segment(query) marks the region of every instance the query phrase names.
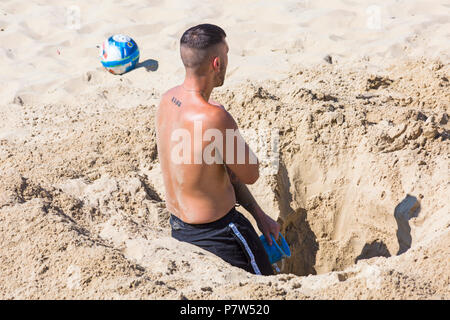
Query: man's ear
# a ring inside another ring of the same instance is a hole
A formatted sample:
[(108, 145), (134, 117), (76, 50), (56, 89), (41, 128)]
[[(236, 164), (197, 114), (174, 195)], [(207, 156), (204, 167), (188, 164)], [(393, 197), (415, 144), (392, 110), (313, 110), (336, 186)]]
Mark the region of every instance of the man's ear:
[(219, 57), (215, 57), (213, 61), (213, 67), (215, 71), (220, 71), (220, 59)]

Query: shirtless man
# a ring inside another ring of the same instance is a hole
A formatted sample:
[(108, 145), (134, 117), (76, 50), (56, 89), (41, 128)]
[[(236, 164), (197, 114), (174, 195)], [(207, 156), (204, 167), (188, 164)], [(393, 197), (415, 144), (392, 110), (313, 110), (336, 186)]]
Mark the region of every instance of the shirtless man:
[[(213, 88), (223, 85), (227, 67), (229, 47), (225, 39), (226, 34), (220, 27), (209, 24), (201, 24), (185, 31), (180, 41), (181, 58), (186, 70), (185, 82), (163, 93), (157, 112), (156, 124), (158, 155), (161, 166), (165, 188), (167, 209), (171, 212), (170, 222), (174, 238), (199, 246), (215, 254), (231, 264), (255, 274), (271, 275), (273, 272), (266, 253), (251, 223), (235, 209), (236, 203), (240, 204), (255, 218), (258, 227), (271, 245), (271, 233), (277, 240), (280, 228), (279, 224), (262, 211), (245, 184), (253, 184), (259, 177), (259, 164), (255, 156), (247, 144), (239, 134), (236, 122), (223, 106), (209, 98)], [(211, 154), (218, 160), (212, 163), (203, 159), (205, 148), (217, 138), (223, 148), (215, 148)], [(191, 138), (179, 152), (181, 132)], [(217, 134), (209, 141), (204, 141), (203, 135), (208, 129)], [(238, 161), (239, 145), (245, 152), (245, 161)], [(233, 131), (236, 135), (230, 140), (225, 136)], [(201, 135), (196, 135), (196, 131), (200, 130)], [(184, 161), (179, 161), (180, 154)]]

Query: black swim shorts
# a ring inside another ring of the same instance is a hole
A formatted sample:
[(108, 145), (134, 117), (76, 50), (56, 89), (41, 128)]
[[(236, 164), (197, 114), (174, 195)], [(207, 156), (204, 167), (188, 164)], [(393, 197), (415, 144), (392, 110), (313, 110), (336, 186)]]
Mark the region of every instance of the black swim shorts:
[(210, 223), (202, 224), (187, 224), (171, 213), (170, 222), (172, 233), (172, 237), (180, 241), (191, 243), (213, 253), (232, 265), (243, 269), (251, 273), (261, 275), (274, 275), (273, 270), (270, 264), (268, 256), (257, 234), (249, 220), (245, 217), (233, 207), (225, 216), (220, 219)]

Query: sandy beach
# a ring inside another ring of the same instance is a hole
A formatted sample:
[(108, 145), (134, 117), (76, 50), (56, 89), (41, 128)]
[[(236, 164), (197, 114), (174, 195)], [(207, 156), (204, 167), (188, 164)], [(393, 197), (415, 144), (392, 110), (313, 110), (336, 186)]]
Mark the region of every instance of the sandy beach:
[[(341, 0), (264, 1), (136, 0), (110, 1), (0, 0), (0, 150), (0, 299), (450, 299), (449, 131), (450, 93), (450, 2), (442, 0), (415, 0), (363, 1)], [(219, 25), (225, 30), (230, 49), (227, 75), (223, 86), (213, 90), (212, 99), (223, 104), (243, 130), (275, 130), (280, 135), (276, 171), (268, 170), (250, 189), (265, 212), (281, 224), (282, 232), (291, 247), (292, 256), (279, 264), (282, 273), (267, 277), (255, 276), (232, 266), (203, 249), (172, 239), (155, 141), (154, 116), (161, 94), (184, 81), (184, 68), (179, 55), (179, 39), (187, 28), (204, 22)], [(127, 34), (137, 42), (141, 53), (137, 68), (123, 75), (112, 75), (101, 66), (98, 46), (111, 34)]]

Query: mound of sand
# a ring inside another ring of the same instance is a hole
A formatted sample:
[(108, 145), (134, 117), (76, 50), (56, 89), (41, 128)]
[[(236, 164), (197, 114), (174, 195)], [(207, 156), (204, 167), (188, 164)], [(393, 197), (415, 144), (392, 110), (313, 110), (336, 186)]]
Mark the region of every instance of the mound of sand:
[[(55, 92), (39, 96), (39, 101), (17, 101), (6, 105), (1, 114), (20, 134), (4, 134), (0, 141), (0, 266), (0, 298), (218, 298), (231, 299), (366, 298), (449, 298), (450, 217), (448, 211), (449, 64), (423, 59), (403, 62), (374, 73), (359, 66), (351, 67), (324, 63), (311, 67), (296, 64), (287, 76), (279, 81), (248, 81), (220, 88), (212, 94), (228, 108), (242, 128), (278, 128), (280, 136), (279, 169), (276, 174), (263, 176), (251, 189), (266, 212), (281, 223), (283, 232), (292, 249), (292, 257), (280, 264), (283, 274), (269, 277), (257, 277), (231, 266), (205, 251), (171, 238), (155, 144), (154, 120), (155, 106), (152, 102), (124, 108), (121, 96), (133, 101), (161, 94), (156, 89), (138, 89), (117, 77), (112, 84), (100, 85), (79, 95), (77, 101), (50, 102)], [(106, 76), (102, 69), (73, 81), (88, 86)]]

